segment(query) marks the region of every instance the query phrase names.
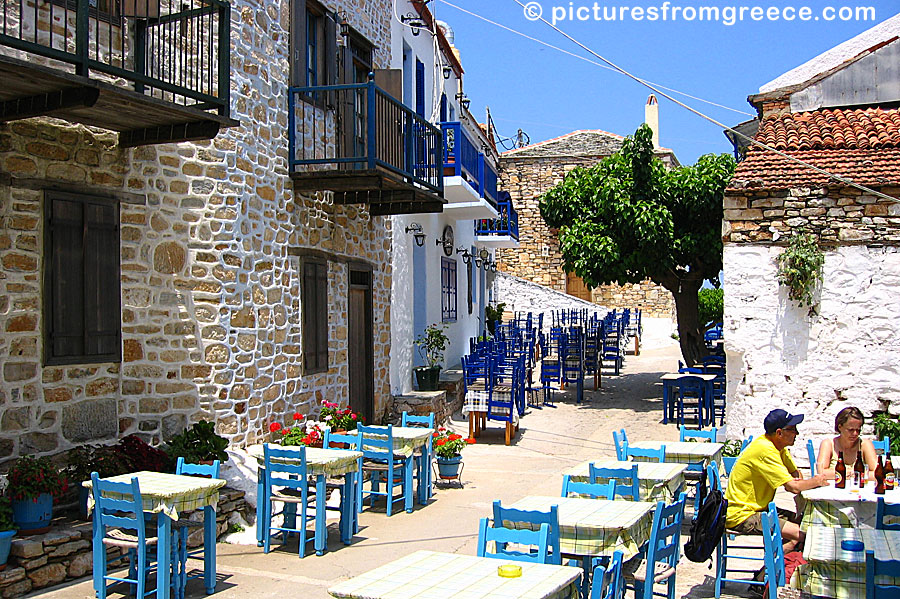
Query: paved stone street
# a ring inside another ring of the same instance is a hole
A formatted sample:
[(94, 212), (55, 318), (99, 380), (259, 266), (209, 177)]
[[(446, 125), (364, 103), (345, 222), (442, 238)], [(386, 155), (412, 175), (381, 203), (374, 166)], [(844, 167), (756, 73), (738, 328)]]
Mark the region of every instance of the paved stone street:
[[(496, 425), (489, 427), (476, 444), (465, 449), (464, 487), (440, 487), (432, 504), (416, 508), (413, 514), (397, 513), (387, 519), (382, 508), (366, 508), (360, 518), (361, 530), (351, 546), (342, 546), (338, 539), (336, 520), (331, 522), (328, 554), (318, 558), (313, 554), (299, 560), (294, 542), (267, 555), (254, 545), (218, 544), (219, 582), (215, 596), (220, 599), (327, 598), (327, 587), (421, 548), (475, 555), (479, 519), (490, 514), (492, 500), (499, 499), (508, 504), (526, 495), (556, 495), (560, 492), (562, 470), (590, 458), (615, 455), (611, 432), (625, 426), (632, 441), (653, 439), (678, 440), (677, 426), (660, 424), (662, 391), (658, 376), (676, 368), (679, 354), (675, 345), (662, 349), (642, 352), (641, 357), (628, 356), (623, 376), (605, 378), (601, 390), (586, 390), (586, 403), (574, 404), (574, 389), (562, 396), (556, 406), (532, 411), (524, 418), (515, 443), (507, 448), (503, 443), (503, 429)], [(682, 559), (677, 576), (679, 597), (713, 597), (712, 569)], [(48, 599), (93, 597), (89, 581), (41, 594)], [(204, 597), (199, 581), (189, 582), (188, 597)], [(457, 414), (452, 425), (465, 434), (467, 423)], [(746, 596), (744, 584), (730, 590)]]

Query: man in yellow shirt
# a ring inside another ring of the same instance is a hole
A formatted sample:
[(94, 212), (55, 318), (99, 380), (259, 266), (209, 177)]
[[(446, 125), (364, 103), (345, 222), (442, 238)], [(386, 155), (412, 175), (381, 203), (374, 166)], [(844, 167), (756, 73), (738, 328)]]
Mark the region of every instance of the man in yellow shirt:
[[(805, 480), (795, 465), (787, 448), (794, 444), (798, 432), (796, 426), (805, 419), (803, 414), (793, 415), (781, 409), (774, 409), (764, 419), (765, 435), (754, 440), (740, 455), (731, 472), (725, 496), (728, 502), (726, 517), (726, 528), (744, 534), (762, 534), (761, 514), (774, 498), (777, 488), (781, 486), (793, 494), (828, 484), (824, 473)], [(778, 508), (785, 554), (793, 549), (801, 537), (798, 514)]]

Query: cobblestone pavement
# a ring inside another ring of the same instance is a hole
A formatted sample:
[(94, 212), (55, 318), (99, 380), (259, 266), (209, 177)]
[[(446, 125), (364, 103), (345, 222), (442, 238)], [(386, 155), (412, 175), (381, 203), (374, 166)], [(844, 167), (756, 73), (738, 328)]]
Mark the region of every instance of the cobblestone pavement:
[[(574, 403), (574, 388), (558, 395), (557, 406), (531, 411), (521, 420), (521, 428), (512, 446), (504, 446), (502, 426), (492, 424), (464, 454), (463, 486), (439, 486), (434, 500), (427, 506), (417, 506), (412, 514), (401, 512), (386, 518), (382, 504), (366, 508), (360, 517), (361, 529), (350, 546), (340, 544), (336, 521), (330, 521), (329, 550), (322, 558), (313, 554), (299, 560), (295, 541), (266, 555), (254, 544), (218, 544), (219, 583), (214, 597), (221, 599), (254, 599), (296, 597), (326, 599), (328, 586), (420, 549), (476, 554), (478, 519), (489, 515), (493, 499), (510, 503), (526, 495), (558, 495), (561, 484), (561, 472), (572, 465), (591, 458), (615, 456), (611, 431), (625, 427), (631, 440), (678, 440), (677, 426), (661, 424), (661, 384), (658, 377), (677, 368), (678, 352), (677, 345), (628, 357), (622, 376), (604, 377), (601, 389), (594, 390), (588, 384), (583, 404)], [(677, 575), (677, 597), (713, 597), (712, 568), (682, 559)], [(47, 599), (94, 596), (88, 581), (41, 594)], [(188, 597), (204, 597), (198, 580), (188, 583)], [(468, 423), (457, 413), (451, 426), (466, 435)], [(748, 596), (745, 585), (736, 585), (727, 589), (739, 596)], [(248, 532), (241, 536), (249, 541), (253, 536)], [(203, 567), (199, 562), (192, 562), (193, 567)]]

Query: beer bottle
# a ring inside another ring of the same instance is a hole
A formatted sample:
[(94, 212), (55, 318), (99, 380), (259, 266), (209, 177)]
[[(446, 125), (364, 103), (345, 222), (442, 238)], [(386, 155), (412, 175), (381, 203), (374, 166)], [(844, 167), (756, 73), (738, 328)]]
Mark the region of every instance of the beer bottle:
[(859, 480), (858, 486), (861, 490), (865, 487), (866, 479), (865, 465), (863, 460), (862, 451), (858, 449), (857, 453), (857, 457), (854, 466), (854, 476)]
[(875, 480), (875, 494), (881, 495), (885, 493), (885, 479), (884, 468), (881, 455), (879, 455), (874, 474)]
[(885, 455), (885, 462), (884, 466), (885, 472), (885, 486), (886, 490), (893, 490), (895, 487), (895, 474), (890, 454), (889, 448)]
[(837, 488), (844, 489), (846, 486), (846, 468), (845, 464), (843, 460), (842, 452), (839, 452), (839, 457), (835, 469), (835, 487)]

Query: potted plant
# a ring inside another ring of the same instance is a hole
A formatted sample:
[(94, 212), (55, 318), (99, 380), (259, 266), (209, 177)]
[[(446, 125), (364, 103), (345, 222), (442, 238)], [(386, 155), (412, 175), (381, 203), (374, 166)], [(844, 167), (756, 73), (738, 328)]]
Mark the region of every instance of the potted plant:
[(449, 343), (449, 339), (445, 333), (445, 327), (436, 323), (427, 326), (424, 332), (416, 338), (415, 343), (423, 359), (427, 365), (414, 368), (419, 391), (433, 391), (438, 389), (438, 380), (444, 351)]
[(341, 408), (339, 404), (326, 401), (323, 400), (319, 417), (320, 421), (328, 425), (333, 432), (344, 432), (355, 429), (358, 423), (363, 419), (349, 408)]
[(485, 306), (485, 319), (488, 332), (493, 336), (495, 332), (497, 322), (501, 321), (505, 308), (505, 303), (502, 302), (493, 307), (489, 304)]
[(176, 462), (178, 457), (182, 457), (186, 463), (206, 463), (211, 464), (215, 459), (224, 464), (230, 458), (225, 450), (228, 445), (228, 440), (216, 433), (214, 423), (206, 420), (200, 420), (173, 437), (169, 440), (164, 449), (172, 465)]
[(453, 480), (458, 478), (462, 468), (462, 458), (461, 453), (467, 444), (474, 444), (476, 439), (470, 438), (466, 439), (461, 435), (450, 431), (444, 427), (440, 427), (432, 436), (432, 441), (440, 478), (446, 480)]
[(165, 472), (173, 470), (169, 466), (169, 457), (163, 450), (151, 446), (134, 434), (122, 438), (119, 443), (114, 446), (114, 451), (123, 459), (126, 468), (125, 472), (135, 472), (144, 471)]
[(313, 421), (307, 421), (304, 425), (299, 422), (305, 417), (298, 413), (294, 413), (292, 418), (295, 425), (283, 427), (279, 422), (272, 422), (269, 426), (269, 431), (274, 435), (273, 442), (285, 446), (296, 446), (319, 447), (323, 447), (323, 433), (321, 428), (317, 422)]
[(0, 571), (5, 569), (11, 546), (12, 537), (16, 534), (16, 527), (13, 520), (13, 516), (11, 504), (9, 498), (5, 496), (0, 496)]
[(39, 534), (49, 530), (54, 499), (64, 494), (68, 486), (66, 476), (45, 457), (22, 456), (18, 458), (8, 472), (9, 494), (12, 503), (13, 519), (20, 532), (26, 534)]
[(104, 478), (126, 473), (130, 470), (127, 460), (117, 451), (115, 446), (107, 445), (83, 445), (75, 448), (69, 452), (67, 459), (66, 477), (77, 487), (79, 512), (82, 519), (88, 520), (87, 502), (89, 491), (81, 482), (89, 480), (92, 472), (97, 472), (101, 478)]

